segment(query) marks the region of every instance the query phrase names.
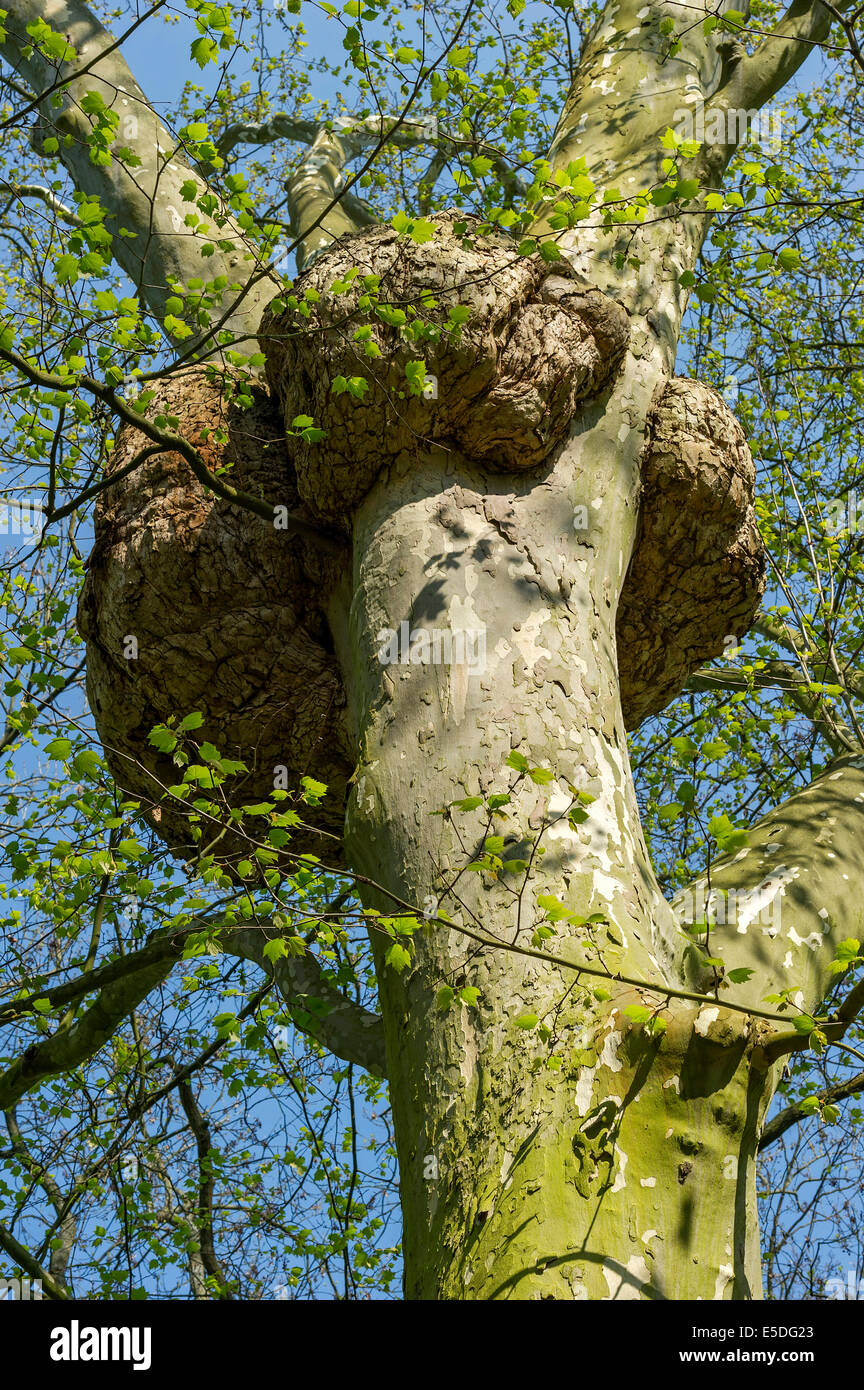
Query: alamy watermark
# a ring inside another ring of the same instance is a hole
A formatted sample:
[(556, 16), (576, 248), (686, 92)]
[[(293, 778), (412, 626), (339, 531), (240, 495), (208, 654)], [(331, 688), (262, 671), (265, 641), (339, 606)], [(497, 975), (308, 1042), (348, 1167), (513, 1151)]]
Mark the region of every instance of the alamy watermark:
[(834, 537), (847, 534), (852, 535), (864, 533), (864, 507), (859, 502), (856, 492), (853, 490), (844, 497), (829, 500), (826, 506), (826, 527), (828, 534)]
[(0, 1278), (0, 1301), (22, 1301), (41, 1300), (43, 1296), (43, 1289), (42, 1280), (38, 1278), (32, 1280), (28, 1277)]
[(836, 1277), (826, 1280), (825, 1285), (826, 1297), (837, 1300), (861, 1300), (864, 1296), (864, 1277), (859, 1278), (854, 1270), (849, 1269), (846, 1273), (846, 1279)]
[(407, 620), (402, 620), (398, 629), (386, 628), (379, 631), (377, 638), (379, 644), (377, 659), (382, 666), (397, 665), (432, 665), (464, 666), (473, 674), (483, 673), (486, 668), (486, 632), (484, 628), (459, 630), (412, 628)]
[(702, 896), (687, 890), (676, 899), (675, 906), (679, 921), (691, 926), (706, 923), (708, 927), (721, 926), (735, 926), (739, 932), (745, 932), (750, 925), (760, 925), (773, 935), (780, 931), (783, 891), (770, 879), (755, 888), (719, 890), (714, 888)]
[(696, 141), (703, 145), (729, 144), (737, 146), (747, 139), (757, 144), (767, 153), (778, 155), (782, 148), (782, 109), (754, 109), (732, 108), (726, 110), (709, 107), (707, 111), (703, 103), (698, 102), (691, 106), (673, 111), (672, 127), (679, 140)]
[(5, 535), (36, 538), (42, 535), (45, 523), (45, 514), (41, 504), (34, 499), (25, 497), (18, 499), (0, 499), (0, 537)]

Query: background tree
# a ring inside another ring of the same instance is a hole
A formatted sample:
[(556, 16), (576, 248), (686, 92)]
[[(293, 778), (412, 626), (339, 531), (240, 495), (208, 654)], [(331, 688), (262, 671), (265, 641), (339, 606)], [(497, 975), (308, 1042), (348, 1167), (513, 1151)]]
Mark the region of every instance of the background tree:
[[(10, 262), (4, 280), (7, 498), (39, 496), (47, 527), (6, 575), (8, 897), (3, 1107), (9, 1136), (2, 1248), (55, 1298), (81, 1286), (104, 1297), (380, 1291), (394, 1278), (391, 1158), (398, 1153), (408, 1297), (745, 1298), (760, 1296), (756, 1150), (853, 1122), (858, 1070), (861, 739), (855, 498), (860, 408), (860, 15), (820, 3), (748, 12), (677, 5), (446, 7), (312, 6), (341, 32), (345, 59), (309, 61), (293, 9), (242, 11), (195, 1), (190, 55), (214, 90), (189, 83), (171, 117), (155, 114), (121, 56), (144, 20), (179, 19), (160, 3), (114, 20), (116, 39), (84, 5), (12, 3), (4, 22)], [(768, 1158), (769, 1291), (813, 1293), (856, 1236), (855, 1209), (823, 1262), (795, 1263), (794, 1189)], [(73, 625), (77, 592), (91, 715), (75, 699), (84, 663)], [(814, 1166), (819, 1224), (828, 1150), (820, 1136)], [(785, 1057), (784, 1107), (762, 1126)], [(783, 125), (752, 121), (784, 92)]]

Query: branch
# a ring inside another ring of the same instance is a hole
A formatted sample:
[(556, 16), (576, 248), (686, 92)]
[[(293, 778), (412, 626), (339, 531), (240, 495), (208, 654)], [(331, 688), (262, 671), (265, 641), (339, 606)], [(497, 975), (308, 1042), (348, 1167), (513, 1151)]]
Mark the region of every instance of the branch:
[[(166, 979), (172, 967), (173, 961), (162, 960), (138, 969), (102, 989), (94, 1003), (72, 1026), (32, 1045), (0, 1075), (0, 1110), (10, 1110), (21, 1097), (48, 1077), (67, 1072), (92, 1056), (102, 1048), (123, 1021), (149, 993)], [(93, 972), (85, 978), (91, 981), (97, 972)]]
[(853, 731), (845, 722), (835, 717), (823, 694), (810, 691), (799, 670), (789, 663), (774, 659), (767, 659), (762, 670), (742, 671), (732, 667), (704, 668), (694, 673), (687, 682), (686, 688), (695, 692), (712, 692), (717, 690), (746, 691), (755, 688), (780, 688), (787, 697), (817, 728), (836, 757), (860, 751), (860, 744)]
[[(5, 1116), (7, 1127), (12, 1143), (13, 1152), (45, 1192), (58, 1218), (64, 1210), (64, 1199), (57, 1181), (44, 1165), (32, 1156), (21, 1134), (14, 1109), (7, 1111)], [(52, 1245), (49, 1260), (50, 1276), (61, 1286), (65, 1287), (65, 1275), (78, 1224), (72, 1212), (67, 1212), (59, 1222), (58, 1238)]]
[[(383, 1031), (380, 1017), (350, 1000), (325, 978), (321, 967), (309, 951), (302, 957), (285, 957), (274, 964), (262, 952), (268, 938), (260, 929), (234, 927), (199, 920), (180, 930), (159, 930), (137, 952), (107, 963), (68, 982), (0, 1006), (0, 1024), (33, 1012), (37, 1004), (47, 1000), (52, 1010), (98, 990), (107, 995), (113, 988), (121, 990), (146, 972), (156, 972), (159, 982), (168, 975), (189, 936), (210, 928), (218, 931), (218, 943), (225, 953), (253, 961), (277, 985), (299, 1028), (342, 1059), (355, 1062), (374, 1074), (385, 1076)], [(3, 1100), (4, 1077), (0, 1075), (0, 1110), (12, 1104)], [(322, 1003), (327, 1011), (321, 1017), (314, 1011)], [(68, 1070), (65, 1064), (56, 1070)], [(77, 1065), (78, 1057), (68, 1066)]]
[(373, 147), (382, 147), (389, 144), (401, 149), (408, 149), (426, 145), (433, 147), (444, 158), (470, 152), (470, 156), (482, 155), (492, 160), (494, 171), (504, 187), (520, 193), (527, 193), (528, 186), (513, 169), (499, 147), (442, 130), (434, 116), (414, 120), (373, 116), (360, 120), (349, 116), (317, 121), (306, 120), (284, 113), (279, 113), (260, 124), (237, 122), (226, 128), (215, 144), (221, 156), (229, 154), (239, 143), (266, 144), (285, 138), (311, 146), (322, 133), (332, 132), (346, 151), (347, 158), (353, 158)]
[(195, 1214), (195, 1221), (198, 1229), (201, 1261), (207, 1275), (217, 1283), (219, 1299), (232, 1300), (229, 1283), (216, 1253), (213, 1237), (213, 1199), (215, 1186), (210, 1128), (209, 1122), (198, 1106), (189, 1079), (178, 1082), (178, 1093), (188, 1122), (196, 1141), (199, 1177), (198, 1204)]
[(178, 931), (169, 929), (155, 932), (145, 945), (135, 952), (104, 964), (63, 984), (0, 1005), (0, 1026), (34, 1011), (37, 1003), (47, 1000), (53, 1009), (127, 979), (130, 975), (167, 961), (173, 961), (181, 953), (187, 936), (202, 929), (202, 924), (198, 922)]
[[(132, 425), (164, 450), (178, 453), (186, 460), (199, 482), (216, 496), (239, 505), (272, 523), (276, 515), (276, 508), (255, 495), (236, 488), (210, 471), (201, 455), (185, 438), (171, 430), (157, 425), (133, 409), (114, 389), (86, 375), (72, 379), (38, 369), (17, 352), (0, 348), (0, 359), (13, 366), (33, 384), (52, 390), (82, 389), (104, 402), (126, 423)], [(281, 528), (286, 536), (298, 536), (318, 547), (342, 554), (342, 547), (307, 522), (290, 514), (280, 519)], [(117, 477), (122, 477), (156, 450), (144, 449)], [(69, 511), (67, 507), (46, 516), (46, 526)], [(116, 479), (109, 476), (104, 481), (105, 488)], [(93, 487), (81, 496), (93, 495)]]
[(5, 1226), (0, 1225), (0, 1247), (23, 1269), (33, 1278), (38, 1279), (50, 1300), (65, 1301), (69, 1299), (69, 1295), (34, 1258), (28, 1250), (20, 1244)]
[(842, 0), (835, 10), (818, 0), (793, 0), (783, 17), (767, 35), (752, 55), (743, 57), (733, 68), (722, 94), (712, 105), (720, 110), (762, 108), (786, 85), (810, 55), (814, 46), (823, 43), (829, 34), (833, 18), (851, 7), (855, 0)]
[[(757, 1148), (760, 1152), (776, 1141), (790, 1128), (804, 1119), (810, 1118), (814, 1113), (810, 1110), (804, 1112), (799, 1104), (792, 1104), (781, 1111), (764, 1126)], [(864, 1091), (864, 1070), (845, 1080), (832, 1084), (816, 1093), (820, 1105), (835, 1103)]]
[[(197, 187), (189, 209), (210, 190), (206, 181), (190, 165), (181, 147), (147, 100), (122, 57), (117, 43), (81, 0), (9, 0), (1, 53), (36, 95), (30, 107), (38, 108), (40, 123), (59, 139), (59, 155), (81, 193), (98, 196), (113, 240), (112, 253), (152, 312), (162, 321), (172, 279), (183, 285), (195, 276), (208, 280), (224, 275), (226, 287), (207, 311), (211, 322), (224, 318), (224, 327), (239, 338), (255, 337), (264, 307), (279, 286), (267, 279), (242, 293), (256, 263), (254, 248), (225, 208), (220, 205), (209, 227), (187, 228), (181, 185), (191, 182)], [(94, 122), (81, 105), (87, 93), (96, 93), (118, 119), (110, 162), (91, 159)], [(68, 62), (47, 59), (26, 29), (39, 19), (46, 22), (76, 50)], [(205, 260), (202, 254), (205, 246), (214, 250)], [(131, 28), (153, 13), (152, 7)], [(131, 160), (116, 151), (129, 149)], [(19, 124), (28, 108), (14, 117)]]
[[(526, 193), (527, 185), (519, 178), (499, 148), (441, 131), (434, 116), (417, 120), (372, 116), (362, 120), (346, 116), (315, 122), (280, 112), (260, 124), (237, 122), (227, 127), (217, 142), (217, 152), (225, 157), (239, 144), (267, 144), (283, 139), (301, 142), (309, 147), (287, 185), (292, 229), (300, 244), (297, 257), (300, 270), (342, 234), (351, 234), (377, 220), (366, 204), (349, 193), (340, 197), (344, 167), (351, 159), (389, 144), (404, 150), (430, 144), (438, 152), (430, 167), (437, 178), (449, 157), (467, 153), (489, 157), (497, 177), (510, 198)], [(428, 199), (430, 175), (428, 170), (424, 182)]]
[[(826, 1040), (861, 1058), (862, 1054), (841, 1041), (847, 1030), (856, 1021), (864, 1006), (864, 980), (861, 980), (851, 991), (838, 1007), (831, 1012), (826, 1021), (819, 1021), (819, 1028)], [(793, 1030), (774, 1033), (759, 1049), (758, 1063), (771, 1065), (782, 1057), (795, 1052), (809, 1050), (811, 1043), (810, 1035)]]
[(57, 197), (50, 188), (41, 185), (25, 183), (13, 183), (3, 180), (0, 184), (0, 192), (9, 194), (13, 198), (35, 198), (40, 200), (61, 220), (77, 228), (83, 225), (77, 214)]
[[(24, 703), (36, 699), (43, 709), (49, 708), (60, 695), (64, 693), (85, 669), (86, 662), (82, 661), (72, 672), (61, 687), (57, 687), (48, 697), (41, 699), (36, 697), (29, 691), (24, 694)], [(5, 728), (0, 740), (0, 756), (4, 753), (23, 732), (11, 723), (11, 719), (7, 718)]]
[(289, 215), (293, 234), (296, 240), (296, 255), (298, 268), (301, 272), (312, 259), (343, 235), (354, 235), (360, 228), (346, 210), (339, 192), (344, 181), (342, 171), (350, 156), (350, 141), (322, 128), (304, 155), (287, 185)]
[[(674, 900), (678, 916), (696, 922), (705, 916), (704, 906), (713, 895), (726, 906), (725, 919), (710, 926), (710, 953), (723, 959), (727, 969), (751, 968), (753, 977), (736, 988), (736, 998), (762, 1003), (766, 995), (792, 988), (801, 1012), (814, 1013), (837, 979), (830, 969), (839, 942), (849, 938), (864, 939), (864, 903), (853, 887), (864, 878), (864, 756), (842, 757), (829, 764), (823, 773), (748, 830), (745, 846), (721, 857)], [(835, 1017), (842, 1024), (846, 1018), (846, 1003)]]
[(383, 1024), (379, 1016), (350, 999), (326, 979), (319, 963), (309, 951), (298, 957), (283, 957), (274, 963), (262, 954), (268, 939), (260, 929), (244, 928), (228, 932), (220, 941), (223, 951), (253, 961), (274, 981), (291, 1013), (296, 1027), (341, 1059), (356, 1063), (375, 1076), (386, 1076)]

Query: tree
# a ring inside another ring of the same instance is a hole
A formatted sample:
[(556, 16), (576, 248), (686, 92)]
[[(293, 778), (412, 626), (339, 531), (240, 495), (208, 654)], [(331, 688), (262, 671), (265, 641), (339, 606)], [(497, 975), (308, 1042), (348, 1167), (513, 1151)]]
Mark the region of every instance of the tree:
[[(29, 817), (11, 858), (30, 909), (52, 922), (54, 962), (22, 965), (0, 1016), (24, 1042), (0, 1078), (13, 1159), (41, 1183), (56, 1215), (35, 1255), (6, 1231), (2, 1248), (59, 1298), (66, 1287), (73, 1203), (22, 1139), (15, 1106), (49, 1078), (74, 1073), (109, 1044), (119, 1058), (109, 1086), (135, 1121), (170, 1092), (196, 1142), (197, 1188), (165, 1210), (188, 1238), (192, 1292), (236, 1293), (214, 1241), (215, 1147), (186, 1063), (154, 1091), (149, 1078), (162, 1050), (138, 1018), (183, 958), (254, 965), (259, 983), (238, 1014), (216, 1015), (216, 1049), (260, 1021), (266, 997), (316, 1046), (388, 1083), (398, 1164), (408, 1298), (749, 1299), (762, 1294), (755, 1164), (782, 1060), (831, 1048), (850, 1056), (861, 1004), (858, 815), (864, 789), (854, 608), (859, 558), (855, 526), (827, 533), (828, 584), (809, 522), (790, 533), (787, 496), (825, 508), (835, 485), (811, 458), (801, 475), (781, 434), (790, 389), (808, 449), (855, 451), (848, 402), (862, 403), (859, 309), (841, 327), (823, 311), (812, 343), (789, 329), (788, 282), (815, 295), (830, 269), (801, 265), (813, 224), (853, 279), (860, 197), (844, 180), (856, 146), (861, 57), (850, 7), (795, 1), (787, 12), (625, 2), (538, 20), (510, 0), (502, 47), (472, 3), (417, 18), (401, 47), (388, 8), (350, 2), (337, 17), (357, 106), (306, 118), (296, 69), (283, 82), (296, 107), (283, 112), (226, 73), (211, 101), (189, 91), (178, 128), (158, 117), (95, 14), (76, 0), (10, 0), (2, 45), (17, 106), (6, 120), (74, 185), (8, 183), (46, 208), (57, 291), (33, 314), (26, 273), (8, 284), (2, 354), (29, 466), (41, 473), (47, 534), (95, 500), (94, 545), (86, 567), (71, 540), (90, 705), (105, 762), (67, 725), (46, 748), (88, 791), (52, 786), (52, 829)], [(795, 135), (817, 167), (809, 187), (795, 166), (753, 155), (754, 123), (820, 47), (840, 57), (830, 110), (841, 158), (819, 164), (817, 136)], [(30, 591), (19, 606), (18, 666), (37, 663), (7, 741), (46, 733), (46, 711), (70, 681), (43, 658), (65, 614)], [(717, 389), (675, 372), (689, 295), (695, 291), (694, 360), (712, 378), (729, 340), (762, 392), (741, 425)], [(242, 41), (243, 12), (190, 0), (201, 72)], [(843, 379), (817, 415), (794, 379), (830, 341)], [(777, 769), (764, 720), (740, 712), (778, 688), (793, 750)], [(714, 808), (710, 766), (731, 758), (739, 813)], [(285, 141), (300, 147), (279, 199), (263, 159)], [(641, 796), (654, 852), (647, 845), (627, 745), (648, 760)], [(377, 1003), (357, 959), (357, 927), (369, 932)], [(831, 1123), (837, 1095), (790, 1101)], [(353, 1231), (355, 1181), (329, 1201)], [(565, 93), (548, 149), (537, 148), (550, 102)], [(174, 883), (148, 832), (188, 865)], [(748, 334), (722, 314), (736, 293), (747, 304)], [(405, 205), (381, 218), (380, 183)], [(116, 922), (122, 893), (136, 901), (132, 925)], [(555, 62), (561, 69), (534, 91), (529, 74)], [(80, 950), (84, 906), (93, 906), (90, 945)], [(101, 923), (113, 911), (117, 941), (107, 948)], [(768, 492), (754, 504), (755, 456)], [(729, 664), (752, 627), (755, 650)], [(237, 153), (258, 150), (245, 177)]]

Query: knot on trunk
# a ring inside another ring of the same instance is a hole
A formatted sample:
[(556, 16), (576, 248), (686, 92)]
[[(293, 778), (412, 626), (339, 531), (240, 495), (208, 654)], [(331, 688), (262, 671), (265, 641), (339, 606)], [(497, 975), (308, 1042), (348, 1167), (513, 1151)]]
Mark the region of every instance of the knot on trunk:
[[(301, 808), (303, 819), (341, 838), (347, 782), (354, 765), (344, 689), (321, 598), (341, 576), (341, 562), (236, 504), (219, 499), (204, 487), (181, 454), (169, 450), (148, 458), (125, 477), (119, 475), (149, 441), (134, 425), (120, 427), (108, 467), (117, 477), (99, 498), (95, 513), (95, 542), (79, 607), (78, 624), (87, 645), (87, 682), (91, 708), (113, 774), (122, 790), (143, 803), (158, 834), (183, 856), (197, 853), (219, 829), (203, 816), (200, 842), (190, 832), (190, 803), (165, 792), (183, 780), (183, 768), (148, 740), (154, 726), (199, 710), (204, 717), (194, 736), (247, 768), (208, 796), (239, 807), (268, 799), (276, 786), (292, 791), (305, 773), (329, 785), (321, 808)], [(717, 393), (695, 381), (675, 379), (667, 384), (649, 420), (644, 457), (640, 532), (618, 610), (617, 632), (623, 713), (629, 729), (663, 708), (684, 686), (692, 670), (748, 630), (764, 588), (764, 557), (752, 503), (754, 468), (742, 431)], [(278, 508), (302, 514), (281, 418), (263, 387), (246, 385), (229, 400), (223, 373), (197, 366), (157, 383), (146, 413), (176, 417), (181, 435), (196, 448), (210, 470)], [(223, 864), (249, 857), (249, 841), (230, 833), (221, 838), (215, 853)], [(297, 829), (290, 837), (285, 853), (322, 852), (320, 837)], [(552, 276), (545, 276), (539, 292), (559, 293)], [(541, 299), (527, 303), (526, 315), (543, 306)], [(571, 280), (555, 277), (569, 292)]]
[(385, 226), (334, 243), (265, 314), (261, 330), (269, 383), (283, 410), (287, 432), (298, 417), (311, 417), (326, 436), (316, 444), (296, 438), (294, 453), (299, 495), (318, 518), (345, 525), (386, 464), (419, 443), (449, 443), (466, 457), (501, 473), (537, 469), (564, 438), (581, 402), (597, 395), (618, 367), (630, 336), (626, 311), (598, 290), (582, 284), (565, 261), (546, 262), (540, 255), (520, 256), (514, 241), (501, 231), (478, 235), (479, 219), (444, 212), (434, 217), (435, 239), (420, 243)]
[[(183, 780), (183, 768), (147, 740), (153, 726), (197, 710), (205, 716), (194, 740), (211, 742), (224, 757), (244, 762), (247, 769), (225, 783), (225, 796), (234, 806), (260, 802), (281, 785), (293, 789), (305, 773), (327, 782), (332, 789), (316, 814), (316, 823), (341, 834), (346, 779), (352, 770), (343, 727), (344, 696), (326, 622), (315, 601), (316, 586), (303, 570), (298, 541), (246, 509), (219, 499), (201, 485), (180, 453), (155, 454), (100, 495), (95, 512), (95, 542), (78, 611), (78, 626), (87, 643), (87, 692), (108, 763), (121, 788), (146, 806), (155, 830), (183, 855), (201, 848), (190, 839), (188, 805), (164, 791)], [(225, 469), (228, 482), (277, 506), (295, 510), (297, 501), (279, 418), (262, 387), (243, 386), (248, 409), (223, 397), (223, 376), (196, 367), (158, 383), (146, 414), (177, 416), (180, 434), (196, 448), (212, 473)], [(124, 468), (149, 441), (134, 426), (121, 425), (109, 463), (109, 474)], [(221, 839), (218, 858), (248, 857), (249, 845), (238, 836)], [(288, 845), (289, 852), (322, 851), (320, 838), (295, 834)], [(203, 817), (201, 844), (219, 830)], [(219, 791), (202, 793), (219, 801)]]
[(765, 587), (765, 556), (753, 504), (755, 469), (743, 431), (720, 395), (708, 386), (685, 377), (669, 380), (649, 419), (643, 463), (640, 529), (619, 605), (616, 628), (622, 704), (628, 729), (661, 710), (682, 690), (694, 669), (738, 642), (751, 626)]

